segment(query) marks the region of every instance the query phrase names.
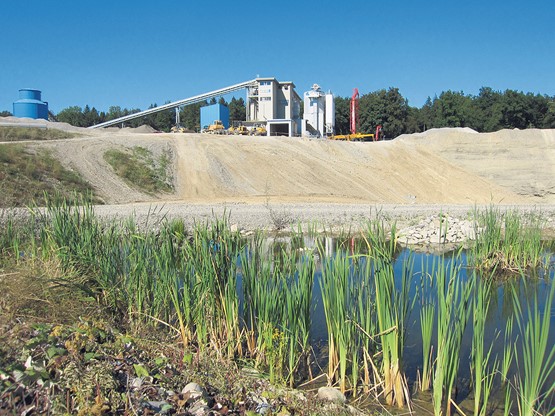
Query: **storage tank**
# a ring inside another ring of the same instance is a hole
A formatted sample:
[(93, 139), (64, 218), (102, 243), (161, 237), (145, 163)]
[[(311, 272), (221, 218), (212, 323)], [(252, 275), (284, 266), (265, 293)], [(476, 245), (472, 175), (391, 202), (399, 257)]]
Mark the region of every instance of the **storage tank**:
[(34, 89), (19, 89), (19, 99), (13, 103), (13, 116), (23, 118), (43, 119), (48, 120), (48, 103), (41, 101), (41, 91)]
[(334, 135), (335, 129), (335, 106), (334, 97), (332, 93), (328, 92), (325, 97), (325, 130), (326, 136), (330, 136)]

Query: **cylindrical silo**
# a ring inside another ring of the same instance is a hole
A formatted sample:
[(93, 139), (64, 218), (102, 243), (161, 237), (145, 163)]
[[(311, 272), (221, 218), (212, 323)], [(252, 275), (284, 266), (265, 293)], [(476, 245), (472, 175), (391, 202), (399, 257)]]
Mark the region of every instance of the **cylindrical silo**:
[(329, 136), (333, 135), (335, 132), (335, 105), (334, 98), (333, 94), (330, 92), (325, 95), (325, 123), (326, 135)]
[(48, 103), (41, 101), (41, 91), (34, 89), (19, 89), (19, 99), (13, 103), (13, 114), (15, 117), (39, 119), (43, 119), (48, 120)]

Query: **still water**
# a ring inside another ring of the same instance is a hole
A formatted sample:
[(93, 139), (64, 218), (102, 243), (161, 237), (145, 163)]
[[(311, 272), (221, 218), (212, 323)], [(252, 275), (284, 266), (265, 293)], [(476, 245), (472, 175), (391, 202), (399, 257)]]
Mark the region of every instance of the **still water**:
[[(528, 276), (523, 279), (515, 277), (495, 283), (491, 295), (491, 301), (486, 323), (485, 338), (485, 346), (492, 345), (492, 357), (502, 358), (505, 345), (505, 328), (509, 319), (515, 316), (515, 298), (521, 304), (525, 316), (527, 306), (537, 302), (541, 311), (550, 315), (551, 327), (549, 335), (548, 348), (555, 346), (555, 303), (550, 310), (545, 310), (545, 300), (551, 283), (555, 277), (555, 268), (552, 263), (536, 276)], [(271, 257), (282, 250), (297, 250), (306, 254), (313, 254), (317, 257), (313, 293), (311, 342), (316, 352), (320, 367), (325, 368), (325, 353), (328, 336), (320, 283), (322, 272), (322, 259), (327, 256), (333, 256), (339, 251), (343, 251), (347, 254), (364, 253), (364, 245), (352, 239), (337, 239), (326, 237), (311, 238), (307, 237), (293, 239), (289, 237), (269, 238), (264, 244), (267, 255)], [(403, 264), (409, 260), (413, 260), (412, 279), (409, 293), (413, 304), (408, 316), (403, 365), (410, 385), (417, 379), (417, 371), (422, 367), (422, 347), (420, 321), (420, 303), (419, 289), (422, 276), (430, 272), (429, 268), (439, 255), (415, 252), (404, 248), (397, 254), (394, 265), (396, 284), (400, 286)], [(470, 360), (472, 344), (472, 317), (471, 317), (462, 340), (461, 357), (459, 373), (459, 383), (463, 390), (470, 377)], [(449, 262), (460, 262), (461, 268), (456, 278), (465, 280), (476, 277), (466, 266), (466, 252), (442, 254), (443, 258)], [(510, 341), (518, 346), (520, 341), (516, 321), (513, 326), (513, 334)], [(512, 373), (519, 371), (513, 364)], [(242, 293), (239, 280), (239, 293)], [(551, 375), (551, 383), (555, 376)]]

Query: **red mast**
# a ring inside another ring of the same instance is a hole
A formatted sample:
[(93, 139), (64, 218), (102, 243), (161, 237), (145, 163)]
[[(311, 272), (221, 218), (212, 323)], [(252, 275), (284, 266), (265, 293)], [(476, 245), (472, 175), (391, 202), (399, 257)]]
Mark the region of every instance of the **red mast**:
[(352, 134), (356, 134), (356, 125), (358, 120), (359, 106), (359, 93), (357, 88), (354, 88), (350, 103), (350, 133)]

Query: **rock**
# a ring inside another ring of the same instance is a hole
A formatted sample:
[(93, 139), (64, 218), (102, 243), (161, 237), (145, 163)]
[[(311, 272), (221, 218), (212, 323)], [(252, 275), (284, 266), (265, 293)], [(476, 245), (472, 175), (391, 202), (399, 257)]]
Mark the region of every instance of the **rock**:
[(197, 403), (190, 409), (189, 409), (188, 413), (195, 416), (201, 416), (208, 415), (211, 411), (210, 407), (208, 407), (206, 402), (201, 400)]
[(190, 398), (197, 398), (203, 396), (205, 393), (204, 389), (198, 384), (193, 382), (191, 382), (184, 387), (181, 392), (182, 394), (186, 394), (188, 393)]
[(345, 403), (346, 402), (346, 398), (344, 394), (342, 393), (337, 389), (330, 387), (322, 387), (318, 389), (318, 398), (324, 400), (328, 400), (328, 401)]
[(204, 390), (200, 384), (194, 383), (188, 383), (181, 391), (181, 393), (185, 394), (186, 393), (198, 393), (203, 394), (204, 392)]
[(262, 402), (258, 404), (255, 410), (258, 414), (264, 415), (271, 411), (272, 409), (270, 404)]

